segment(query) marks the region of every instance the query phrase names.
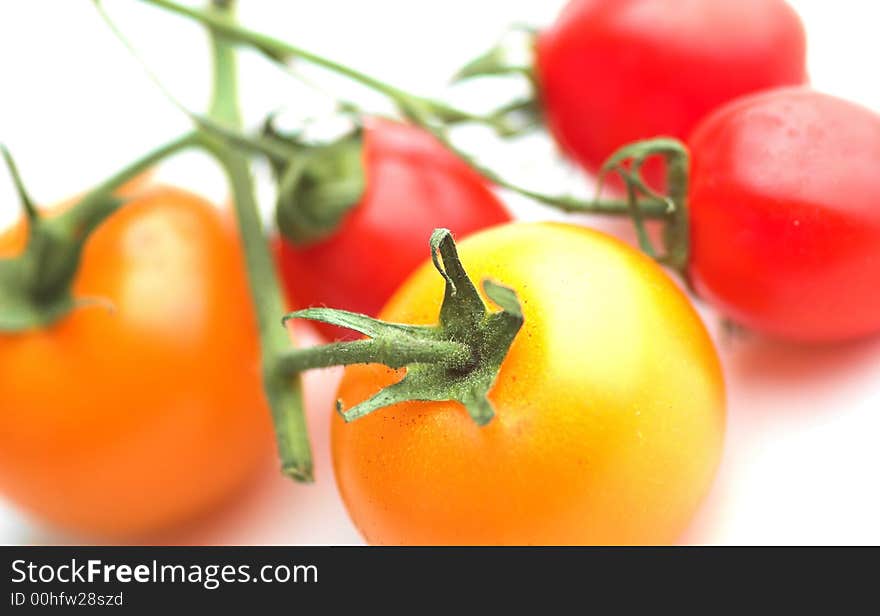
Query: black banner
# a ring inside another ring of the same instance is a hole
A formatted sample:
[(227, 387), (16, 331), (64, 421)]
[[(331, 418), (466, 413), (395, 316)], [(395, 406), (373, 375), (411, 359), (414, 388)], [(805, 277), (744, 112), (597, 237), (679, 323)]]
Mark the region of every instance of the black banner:
[(830, 591), (833, 577), (843, 584), (834, 601), (870, 591), (876, 580), (873, 566), (862, 564), (874, 551), (842, 550), (711, 548), (370, 548), (348, 547), (8, 547), (0, 548), (3, 569), (0, 614), (100, 611), (114, 613), (150, 610), (218, 609), (257, 613), (284, 608), (293, 613), (307, 606), (323, 608), (353, 606), (382, 609), (395, 606), (415, 611), (444, 607), (469, 614), (477, 602), (497, 608), (569, 604), (573, 612), (595, 611), (597, 601), (612, 602), (616, 614), (644, 605), (646, 600), (655, 604), (702, 606), (710, 611), (749, 599), (745, 605), (766, 607), (770, 596), (782, 597), (786, 606), (798, 598), (808, 598), (815, 608), (819, 591)]

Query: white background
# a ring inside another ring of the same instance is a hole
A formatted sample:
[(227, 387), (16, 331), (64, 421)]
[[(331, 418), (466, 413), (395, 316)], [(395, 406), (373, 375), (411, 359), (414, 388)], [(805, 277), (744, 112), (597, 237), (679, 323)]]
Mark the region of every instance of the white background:
[[(787, 346), (756, 338), (724, 340), (711, 309), (700, 309), (719, 343), (729, 388), (728, 438), (723, 463), (713, 492), (684, 541), (694, 543), (880, 543), (880, 446), (880, 339), (819, 349)], [(11, 148), (36, 200), (48, 204), (86, 189), (128, 161), (188, 128), (186, 120), (168, 103), (111, 34), (88, 0), (5, 0), (0, 3), (0, 138)], [(457, 67), (492, 43), (511, 22), (549, 23), (563, 3), (559, 0), (446, 0), (442, 3), (407, 0), (332, 0), (292, 2), (241, 0), (241, 21), (424, 94), (444, 94), (445, 79)], [(153, 541), (205, 543), (359, 543), (333, 486), (326, 433), (337, 371), (326, 371), (307, 377), (308, 407), (317, 466), (318, 484), (306, 488), (280, 478), (272, 466), (224, 511)], [(808, 30), (810, 74), (816, 88), (858, 101), (880, 112), (880, 83), (875, 66), (880, 50), (875, 24), (880, 23), (880, 4), (872, 0), (793, 0)], [(171, 92), (189, 108), (200, 109), (208, 93), (208, 60), (199, 27), (132, 0), (106, 0), (105, 4)], [(247, 121), (255, 125), (268, 110), (286, 106), (310, 114), (321, 113), (329, 103), (249, 52), (243, 59), (243, 96)], [(535, 138), (517, 147), (502, 147), (480, 134), (464, 134), (490, 162), (538, 186), (558, 187), (566, 182), (585, 192), (587, 183), (560, 166), (547, 139)], [(195, 155), (177, 158), (162, 167), (160, 176), (222, 201), (225, 192), (222, 178), (209, 162)], [(0, 543), (84, 541), (34, 526), (9, 504), (0, 504)], [(326, 90), (357, 97), (371, 108), (384, 110), (379, 99), (312, 70), (304, 71)], [(18, 214), (15, 197), (6, 174), (0, 174), (0, 226)], [(516, 212), (531, 219), (556, 215), (521, 199), (507, 198)], [(452, 92), (453, 99), (466, 104), (489, 102), (482, 86)], [(272, 195), (263, 181), (263, 195), (268, 203)]]

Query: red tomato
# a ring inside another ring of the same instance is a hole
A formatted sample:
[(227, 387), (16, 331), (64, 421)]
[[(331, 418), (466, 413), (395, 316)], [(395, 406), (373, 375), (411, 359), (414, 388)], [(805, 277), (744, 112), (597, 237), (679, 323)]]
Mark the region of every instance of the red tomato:
[(715, 112), (696, 129), (690, 141), (692, 160), (690, 197), (692, 254), (690, 273), (698, 292), (719, 306), (724, 313), (750, 328), (799, 341), (836, 341), (880, 331), (880, 208), (877, 203), (880, 184), (880, 115), (847, 101), (805, 89), (793, 88), (746, 97)]
[[(509, 221), (510, 216), (484, 179), (421, 128), (389, 121), (368, 119), (364, 134), (365, 192), (360, 202), (348, 213), (338, 231), (328, 239), (301, 247), (284, 240), (279, 242), (278, 255), (282, 276), (292, 304), (297, 307), (324, 305), (375, 315), (405, 278), (424, 261), (426, 239), (436, 227), (447, 227), (460, 237), (484, 228)], [(349, 333), (325, 325), (321, 330), (335, 337), (349, 337)]]
[[(569, 155), (590, 171), (596, 171), (613, 151), (630, 142), (664, 135), (685, 139), (700, 119), (717, 107), (737, 97), (766, 88), (805, 83), (805, 34), (798, 16), (783, 0), (572, 0), (555, 23), (538, 37), (536, 70), (546, 118), (555, 139)], [(662, 164), (649, 161), (645, 178), (654, 185), (662, 186)]]

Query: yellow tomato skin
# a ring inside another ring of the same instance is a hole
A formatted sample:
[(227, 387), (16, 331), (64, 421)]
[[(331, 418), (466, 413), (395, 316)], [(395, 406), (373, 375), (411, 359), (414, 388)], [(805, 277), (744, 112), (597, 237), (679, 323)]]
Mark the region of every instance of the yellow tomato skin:
[[(356, 525), (370, 544), (665, 544), (677, 541), (710, 486), (721, 456), (725, 419), (725, 391), (718, 356), (704, 327), (685, 296), (656, 264), (636, 251), (604, 234), (571, 225), (518, 223), (494, 228), (471, 237), (458, 245), (462, 261), (474, 281), (490, 278), (516, 289), (526, 317), (490, 395), (497, 414), (486, 427), (477, 426), (458, 403), (410, 402), (388, 407), (346, 425), (338, 415), (332, 423), (333, 460), (340, 493)], [(382, 312), (381, 319), (414, 324), (435, 324), (443, 292), (442, 279), (428, 262), (403, 285)], [(348, 367), (338, 392), (346, 409), (400, 378), (402, 373), (377, 365)]]

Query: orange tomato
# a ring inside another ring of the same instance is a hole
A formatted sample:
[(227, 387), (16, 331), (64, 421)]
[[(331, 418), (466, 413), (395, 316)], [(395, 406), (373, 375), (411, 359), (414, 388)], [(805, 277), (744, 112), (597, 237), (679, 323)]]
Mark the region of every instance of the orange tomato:
[[(155, 188), (141, 193), (104, 222), (87, 242), (74, 290), (76, 296), (99, 300), (94, 306), (79, 308), (47, 329), (0, 336), (0, 492), (27, 511), (48, 523), (84, 534), (121, 539), (162, 528), (208, 509), (240, 487), (272, 447), (270, 417), (261, 389), (258, 342), (236, 231), (224, 214), (200, 198), (175, 188)], [(21, 225), (0, 236), (0, 255), (9, 256), (21, 247)]]
[[(479, 428), (458, 403), (409, 402), (382, 409), (346, 425), (337, 415), (332, 425), (333, 456), (339, 489), (354, 522), (368, 541), (375, 544), (649, 544), (674, 542), (684, 530), (711, 483), (722, 449), (725, 414), (724, 384), (715, 348), (687, 299), (656, 264), (632, 249), (598, 232), (563, 224), (512, 224), (479, 233), (459, 244), (463, 264), (475, 281), (489, 277), (516, 290), (526, 319), (489, 394), (497, 414), (488, 425)], [(417, 324), (436, 324), (444, 283), (428, 263), (403, 285), (380, 315), (383, 320)], [(376, 364), (348, 367), (338, 394), (347, 409), (400, 378), (401, 373)]]

